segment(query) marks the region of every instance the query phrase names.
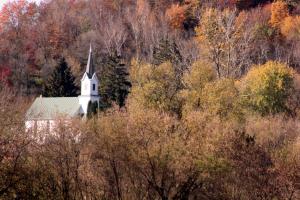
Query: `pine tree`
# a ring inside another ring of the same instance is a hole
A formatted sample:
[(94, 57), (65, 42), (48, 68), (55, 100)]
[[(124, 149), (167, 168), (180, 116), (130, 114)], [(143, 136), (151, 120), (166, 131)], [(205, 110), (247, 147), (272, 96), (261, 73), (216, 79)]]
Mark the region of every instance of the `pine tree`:
[(179, 89), (183, 86), (182, 83), (181, 79), (185, 70), (186, 70), (186, 66), (183, 61), (183, 58), (175, 41), (171, 41), (168, 39), (163, 39), (155, 49), (154, 47), (153, 56), (153, 61), (152, 63), (157, 66), (168, 62), (172, 63), (172, 66), (174, 69), (175, 74), (176, 78), (176, 84)]
[(131, 84), (129, 80), (129, 74), (126, 65), (122, 62), (121, 57), (115, 54), (107, 57), (104, 62), (103, 66), (103, 70), (100, 81), (100, 91), (101, 101), (100, 105), (101, 109), (104, 109), (111, 106), (114, 101), (119, 107), (123, 107), (125, 105), (125, 101), (131, 87)]
[(165, 62), (169, 61), (174, 65), (179, 65), (182, 63), (183, 59), (181, 55), (177, 45), (175, 42), (171, 42), (171, 41), (167, 39), (164, 39), (160, 41), (159, 45), (155, 48), (154, 47), (153, 56), (153, 64), (158, 65), (159, 65)]
[(171, 62), (174, 68), (176, 75), (177, 78), (180, 79), (182, 77), (183, 73), (186, 69), (186, 66), (183, 61), (183, 58), (177, 45), (175, 41), (171, 41), (168, 39), (164, 39), (160, 41), (159, 45), (155, 48), (154, 47), (153, 56), (153, 64), (158, 66), (159, 65), (163, 63), (170, 62)]
[(70, 97), (77, 96), (77, 92), (78, 88), (75, 84), (74, 81), (75, 79), (70, 70), (64, 58), (62, 58), (57, 65), (47, 81), (46, 82), (43, 87), (43, 96), (50, 97)]

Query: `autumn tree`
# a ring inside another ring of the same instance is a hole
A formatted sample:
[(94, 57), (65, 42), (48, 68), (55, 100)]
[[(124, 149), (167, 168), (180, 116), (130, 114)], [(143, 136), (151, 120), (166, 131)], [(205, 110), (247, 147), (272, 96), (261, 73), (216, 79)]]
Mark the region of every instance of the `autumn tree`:
[(182, 29), (183, 27), (183, 23), (186, 19), (185, 12), (186, 12), (186, 8), (183, 6), (178, 5), (180, 4), (174, 4), (176, 5), (172, 5), (166, 12), (166, 15), (169, 21), (171, 27), (175, 29)]
[[(32, 150), (31, 155), (34, 160), (32, 163), (32, 167), (37, 175), (35, 183), (32, 187), (36, 190), (36, 198), (41, 198), (46, 197), (52, 199), (66, 199), (75, 198), (79, 199), (87, 195), (85, 188), (86, 188), (88, 183), (84, 187), (84, 176), (82, 176), (82, 171), (80, 172), (79, 168), (84, 166), (85, 161), (81, 160), (85, 135), (80, 131), (83, 126), (81, 122), (75, 119), (66, 124), (63, 118), (59, 118), (56, 119), (56, 126), (52, 129), (57, 134), (48, 134), (44, 142), (32, 146)], [(46, 130), (41, 133), (46, 134)]]
[(202, 104), (203, 102), (202, 97), (203, 91), (206, 85), (207, 84), (215, 80), (216, 78), (216, 74), (213, 68), (210, 63), (209, 63), (198, 61), (191, 66), (191, 69), (184, 74), (183, 80), (185, 88), (181, 93), (184, 99), (185, 103), (184, 108), (184, 112), (188, 112), (192, 110), (194, 110), (201, 109), (203, 105)]
[(236, 11), (232, 11), (227, 9), (223, 11), (211, 8), (211, 9), (206, 9), (201, 18), (200, 25), (196, 28), (197, 38), (196, 38), (199, 43), (201, 55), (207, 60), (214, 65), (218, 78), (225, 77), (234, 77), (241, 76), (249, 61), (248, 56), (248, 48), (249, 42), (253, 40), (252, 28), (246, 29), (246, 23), (247, 17), (242, 14), (238, 17)]
[(29, 146), (31, 145), (32, 141), (28, 133), (24, 133), (24, 113), (28, 107), (26, 98), (22, 98), (15, 92), (8, 88), (1, 88), (0, 91), (0, 125), (1, 129), (0, 134), (0, 142), (1, 146), (0, 153), (0, 174), (1, 178), (0, 183), (0, 198), (6, 199), (10, 199), (16, 196), (23, 198), (34, 198), (33, 190), (28, 187), (28, 183), (33, 183), (34, 178), (33, 171), (28, 161), (29, 155)]
[(218, 116), (222, 119), (235, 119), (240, 120), (242, 116), (241, 110), (239, 104), (238, 97), (239, 99), (239, 94), (238, 90), (235, 85), (234, 80), (228, 79), (221, 79), (223, 80), (218, 80), (218, 81), (207, 84), (203, 91), (202, 96), (202, 107), (203, 111), (213, 114), (213, 116)]
[(143, 107), (173, 113), (180, 115), (181, 111), (181, 99), (179, 95), (180, 87), (177, 83), (176, 73), (172, 64), (169, 62), (164, 63), (157, 66), (153, 66), (149, 64), (133, 62), (131, 69), (131, 80), (133, 84), (132, 92), (130, 97), (132, 101), (136, 102)]
[(165, 63), (165, 62), (169, 62), (171, 63), (173, 68), (174, 68), (174, 72), (176, 77), (176, 83), (180, 88), (180, 80), (184, 72), (186, 67), (184, 63), (183, 58), (178, 47), (178, 46), (175, 41), (173, 41), (170, 39), (162, 39), (159, 43), (153, 50), (153, 59), (152, 63), (155, 65), (159, 65)]
[(282, 112), (289, 112), (287, 102), (293, 92), (293, 77), (294, 72), (289, 67), (284, 64), (278, 62), (274, 62), (270, 61), (263, 65), (259, 66), (254, 66), (249, 72), (243, 79), (241, 85), (242, 96), (244, 103), (248, 108), (261, 114), (262, 115), (274, 114)]
[(300, 31), (299, 27), (300, 23), (300, 16), (287, 16), (283, 21), (280, 27), (281, 32), (287, 39), (292, 40), (297, 40), (300, 36)]
[(226, 192), (222, 184), (218, 184), (215, 180), (225, 180), (228, 170), (228, 162), (217, 155), (217, 151), (211, 147), (220, 142), (220, 137), (210, 140), (203, 139), (212, 134), (216, 136), (218, 131), (213, 131), (209, 134), (205, 134), (207, 129), (201, 131), (199, 136), (198, 128), (194, 129), (195, 126), (200, 127), (192, 117), (180, 126), (175, 119), (165, 113), (161, 113), (156, 111), (138, 109), (128, 113), (112, 111), (100, 118), (94, 133), (97, 137), (92, 141), (95, 146), (95, 156), (97, 165), (98, 175), (104, 178), (98, 179), (99, 183), (105, 188), (104, 195), (106, 198), (113, 197), (125, 199), (129, 198), (138, 199), (142, 198), (177, 199), (209, 197), (208, 199), (215, 198), (217, 199), (226, 196)]
[(38, 70), (38, 69), (34, 54), (36, 48), (35, 44), (36, 44), (37, 37), (36, 33), (37, 33), (35, 26), (38, 20), (37, 17), (39, 11), (35, 3), (30, 3), (24, 0), (19, 0), (6, 3), (1, 9), (0, 16), (0, 50), (1, 54), (0, 59), (0, 65), (8, 67), (11, 72), (11, 79), (14, 83), (14, 87), (19, 88), (22, 92), (26, 91), (26, 92), (30, 93), (29, 89), (33, 86), (32, 82), (33, 76)]
[(272, 4), (271, 13), (271, 17), (270, 22), (271, 26), (278, 28), (284, 19), (284, 18), (289, 16), (289, 12), (287, 4), (283, 1), (277, 1)]

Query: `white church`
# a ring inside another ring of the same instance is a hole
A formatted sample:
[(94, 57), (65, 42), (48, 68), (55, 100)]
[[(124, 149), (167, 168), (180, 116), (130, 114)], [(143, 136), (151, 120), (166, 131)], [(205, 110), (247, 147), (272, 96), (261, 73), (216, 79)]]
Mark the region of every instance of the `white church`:
[(25, 124), (26, 130), (31, 130), (35, 132), (40, 130), (44, 130), (45, 128), (51, 132), (55, 127), (57, 119), (63, 117), (65, 120), (77, 117), (81, 117), (85, 118), (87, 115), (89, 102), (97, 102), (99, 106), (100, 97), (98, 93), (98, 88), (99, 82), (96, 74), (94, 70), (93, 61), (92, 49), (90, 45), (89, 55), (87, 64), (86, 69), (81, 80), (81, 94), (77, 97), (37, 97), (31, 106), (26, 113), (26, 119)]

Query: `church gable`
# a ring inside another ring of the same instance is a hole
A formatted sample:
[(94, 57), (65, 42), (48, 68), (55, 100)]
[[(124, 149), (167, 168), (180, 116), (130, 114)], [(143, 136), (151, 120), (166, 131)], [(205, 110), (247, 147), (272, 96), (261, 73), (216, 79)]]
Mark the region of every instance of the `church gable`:
[(82, 81), (87, 80), (85, 79), (90, 79), (87, 73), (88, 72), (85, 72), (81, 80)]
[(92, 80), (94, 80), (98, 82), (99, 82), (98, 78), (95, 72), (92, 77)]

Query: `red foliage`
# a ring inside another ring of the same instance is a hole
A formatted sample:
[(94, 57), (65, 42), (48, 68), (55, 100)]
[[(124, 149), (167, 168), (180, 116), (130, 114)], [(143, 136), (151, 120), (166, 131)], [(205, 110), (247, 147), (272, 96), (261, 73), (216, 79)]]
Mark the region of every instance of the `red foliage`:
[(12, 74), (12, 72), (10, 68), (6, 66), (0, 66), (0, 84), (2, 84), (6, 86), (10, 86), (8, 87), (12, 86), (12, 82), (10, 81), (10, 77)]

